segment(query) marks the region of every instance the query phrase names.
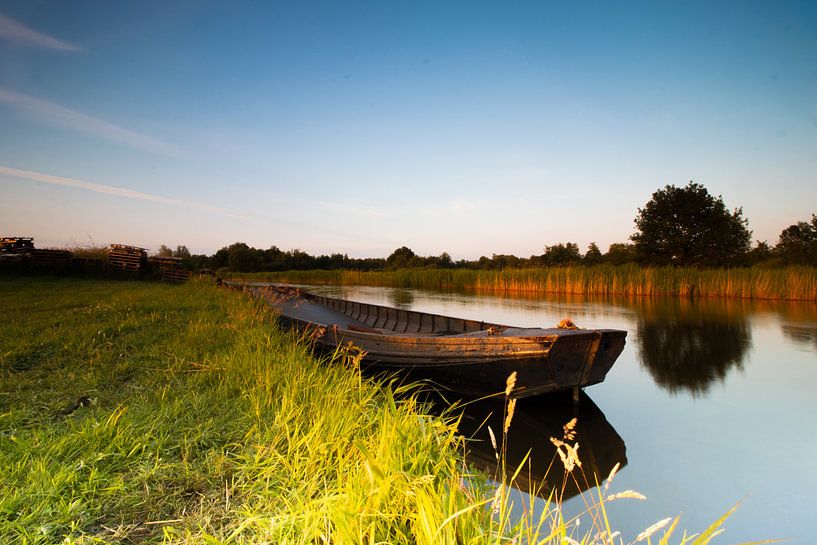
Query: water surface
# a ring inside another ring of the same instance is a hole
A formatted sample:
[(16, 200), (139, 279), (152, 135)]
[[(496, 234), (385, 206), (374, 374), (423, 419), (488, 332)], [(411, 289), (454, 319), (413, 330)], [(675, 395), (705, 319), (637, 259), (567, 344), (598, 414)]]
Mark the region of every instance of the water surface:
[[(817, 481), (817, 406), (817, 304), (742, 301), (636, 298), (599, 298), (514, 294), (498, 295), (385, 288), (324, 286), (311, 290), (353, 300), (519, 326), (551, 326), (568, 316), (581, 327), (627, 329), (629, 342), (604, 383), (587, 388), (584, 403), (598, 408), (582, 409), (579, 442), (594, 459), (594, 467), (606, 472), (619, 457), (625, 463), (613, 485), (614, 490), (634, 489), (648, 497), (647, 501), (623, 500), (609, 506), (610, 517), (628, 542), (646, 527), (663, 518), (682, 514), (681, 527), (698, 532), (739, 501), (742, 507), (726, 524), (726, 533), (717, 543), (776, 537), (794, 537), (793, 543), (811, 543), (817, 514), (814, 498)], [(553, 455), (546, 435), (559, 433), (559, 423), (571, 414), (569, 406), (549, 400), (537, 400), (521, 405), (517, 424), (511, 431), (515, 456), (529, 448), (540, 453), (534, 464), (548, 465)], [(566, 502), (567, 511), (580, 512), (584, 501), (577, 495)], [(490, 461), (490, 449), (481, 453)]]

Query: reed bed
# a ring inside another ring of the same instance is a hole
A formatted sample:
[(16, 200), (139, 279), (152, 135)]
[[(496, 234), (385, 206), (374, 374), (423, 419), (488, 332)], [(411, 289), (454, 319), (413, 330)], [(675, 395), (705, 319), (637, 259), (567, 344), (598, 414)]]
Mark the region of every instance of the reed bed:
[[(205, 543), (220, 544), (410, 543), (414, 544), (481, 543), (608, 544), (630, 542), (614, 534), (603, 505), (635, 496), (629, 493), (613, 495), (608, 483), (587, 495), (587, 514), (594, 524), (580, 527), (563, 513), (556, 494), (540, 509), (525, 508), (521, 519), (511, 518), (514, 507), (506, 492), (513, 479), (493, 483), (463, 464), (464, 439), (456, 433), (456, 412), (436, 417), (411, 392), (413, 387), (373, 381), (360, 374), (359, 355), (352, 347), (323, 362), (313, 357), (306, 342), (274, 327), (270, 309), (248, 297), (195, 280), (183, 286), (94, 280), (33, 278), (0, 282), (0, 298), (5, 314), (0, 329), (0, 542), (11, 544)], [(647, 531), (666, 544), (679, 523), (669, 520)], [(702, 545), (714, 536), (724, 516), (694, 539), (682, 536), (678, 542)], [(568, 459), (576, 448), (565, 436), (563, 449)], [(504, 431), (512, 424), (512, 402)]]
[(596, 295), (707, 297), (782, 300), (817, 300), (817, 267), (789, 267), (781, 269), (756, 268), (708, 269), (662, 267), (643, 267), (633, 264), (618, 266), (611, 265), (555, 267), (540, 269), (513, 269), (498, 271), (490, 271), (463, 269), (410, 269), (368, 272), (350, 271), (292, 271), (276, 273), (228, 273), (229, 277), (292, 283), (315, 284), (363, 285), (431, 289), (466, 289), (479, 291), (549, 293)]

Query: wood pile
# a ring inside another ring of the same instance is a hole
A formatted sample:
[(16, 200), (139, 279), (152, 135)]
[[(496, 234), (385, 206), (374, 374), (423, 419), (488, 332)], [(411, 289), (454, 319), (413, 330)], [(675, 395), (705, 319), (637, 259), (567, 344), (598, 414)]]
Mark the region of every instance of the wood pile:
[(100, 257), (80, 257), (72, 256), (72, 264), (78, 271), (89, 272), (98, 272), (103, 270), (106, 260)]
[(14, 254), (27, 253), (34, 249), (33, 238), (29, 237), (2, 237), (0, 240), (0, 252), (7, 254)]
[(142, 248), (132, 246), (117, 244), (111, 244), (108, 256), (108, 262), (109, 266), (115, 269), (131, 271), (139, 271), (147, 256), (146, 250)]
[(182, 257), (147, 256), (145, 248), (120, 244), (111, 244), (106, 254), (95, 249), (94, 253), (82, 252), (76, 256), (70, 250), (50, 249), (36, 249), (32, 237), (0, 237), (0, 266), (5, 265), (18, 268), (23, 271), (54, 270), (90, 273), (101, 273), (107, 271), (140, 272), (154, 273), (164, 281), (173, 282), (182, 282), (191, 278), (192, 273), (182, 267)]
[(72, 255), (72, 260), (74, 263), (82, 265), (86, 264), (91, 265), (100, 265), (105, 263), (106, 259), (101, 257), (77, 257), (76, 255)]
[(66, 265), (70, 264), (72, 257), (71, 251), (65, 250), (42, 249), (32, 249), (29, 253), (32, 262), (36, 264), (45, 265)]
[(153, 270), (160, 272), (162, 281), (177, 282), (182, 282), (188, 280), (192, 274), (191, 272), (182, 268), (182, 258), (178, 257), (152, 256), (148, 259)]
[(186, 270), (182, 269), (167, 269), (162, 272), (162, 280), (170, 282), (183, 282), (189, 279), (192, 275), (191, 271)]

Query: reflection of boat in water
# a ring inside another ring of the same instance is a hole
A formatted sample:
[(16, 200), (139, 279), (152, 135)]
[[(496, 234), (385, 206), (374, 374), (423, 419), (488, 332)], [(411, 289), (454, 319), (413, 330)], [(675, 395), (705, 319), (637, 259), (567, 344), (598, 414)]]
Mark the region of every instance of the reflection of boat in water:
[(610, 330), (520, 328), (320, 296), (291, 287), (266, 284), (224, 283), (249, 290), (253, 295), (266, 299), (280, 311), (279, 320), (297, 329), (309, 332), (318, 347), (331, 350), (350, 342), (366, 352), (362, 363), (387, 370), (409, 372), (413, 377), (426, 379), (455, 392), (471, 396), (490, 395), (504, 390), (507, 377), (512, 373), (517, 372), (516, 386), (510, 395), (522, 397), (583, 387), (601, 382), (623, 349), (626, 331)]
[[(542, 396), (517, 402), (507, 438), (505, 463), (506, 479), (510, 479), (523, 460), (525, 465), (512, 485), (525, 492), (546, 497), (553, 491), (562, 499), (567, 499), (595, 486), (596, 482), (605, 479), (617, 462), (623, 467), (627, 463), (625, 443), (600, 410), (586, 394), (582, 393), (580, 401), (576, 406), (567, 396)], [(463, 414), (459, 429), (460, 433), (468, 439), (467, 461), (501, 481), (500, 468), (488, 431), (489, 425), (501, 443), (505, 404), (501, 397), (462, 403)], [(578, 455), (583, 467), (574, 469), (573, 474), (567, 476), (550, 437), (562, 439), (564, 425), (576, 417), (575, 439), (566, 442), (579, 444)], [(530, 450), (529, 462), (524, 458)]]

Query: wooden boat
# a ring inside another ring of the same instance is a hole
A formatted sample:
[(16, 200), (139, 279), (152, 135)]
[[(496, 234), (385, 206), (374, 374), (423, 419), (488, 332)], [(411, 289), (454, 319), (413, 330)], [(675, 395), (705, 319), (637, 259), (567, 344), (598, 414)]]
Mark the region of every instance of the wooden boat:
[(626, 332), (621, 330), (599, 329), (522, 328), (406, 310), (321, 296), (294, 287), (259, 283), (224, 283), (229, 286), (239, 287), (267, 300), (280, 312), (280, 321), (302, 331), (308, 331), (319, 347), (330, 350), (350, 342), (366, 352), (362, 363), (382, 369), (408, 372), (412, 378), (421, 378), (460, 394), (471, 396), (489, 395), (505, 390), (507, 377), (516, 371), (517, 379), (511, 394), (515, 398), (573, 389), (576, 395), (579, 388), (602, 382), (624, 347)]

